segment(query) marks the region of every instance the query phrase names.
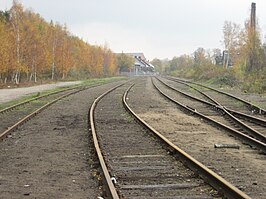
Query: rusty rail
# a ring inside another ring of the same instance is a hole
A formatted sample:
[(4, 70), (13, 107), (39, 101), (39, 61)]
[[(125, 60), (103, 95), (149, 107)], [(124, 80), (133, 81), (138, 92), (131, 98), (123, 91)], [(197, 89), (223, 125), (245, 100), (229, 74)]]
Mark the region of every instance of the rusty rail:
[(32, 118), (45, 109), (56, 102), (64, 98), (74, 94), (83, 90), (85, 89), (81, 89), (70, 93), (64, 94), (66, 95), (61, 96), (50, 102), (41, 107), (30, 114), (26, 116), (10, 127), (2, 133), (0, 135), (0, 141), (7, 137), (9, 134), (19, 126), (23, 124)]
[[(230, 109), (224, 106), (223, 107), (223, 108), (233, 115), (253, 122), (265, 127), (266, 127), (266, 120), (264, 120), (260, 118), (256, 117), (243, 113), (240, 112), (235, 110)], [(212, 101), (214, 103), (213, 106), (215, 104), (219, 106), (220, 105), (221, 107), (220, 103), (219, 103), (208, 95), (191, 85), (187, 83), (183, 80), (179, 80), (171, 78), (167, 78), (167, 79), (178, 82), (178, 83), (183, 84), (193, 89), (201, 94)]]
[[(247, 125), (234, 116), (234, 114), (236, 115), (240, 115), (245, 118), (250, 120), (254, 120), (254, 123), (258, 123), (261, 125), (265, 126), (266, 124), (266, 122), (265, 121), (258, 118), (253, 117), (228, 109), (225, 107), (224, 107), (218, 102), (206, 94), (202, 92), (191, 86), (190, 87), (194, 89), (215, 103), (213, 104), (209, 102), (190, 95), (183, 92), (177, 89), (172, 87), (164, 82), (158, 78), (155, 78), (158, 80), (163, 84), (169, 88), (187, 97), (205, 104), (213, 108), (222, 112), (228, 116), (229, 116), (230, 119), (236, 123), (243, 129), (247, 132), (247, 134), (252, 136), (256, 139), (263, 142), (264, 143), (266, 143), (266, 137), (262, 134), (253, 128)], [(186, 82), (181, 84), (185, 84), (186, 86)]]
[(237, 198), (242, 199), (250, 199), (250, 197), (241, 191), (221, 177), (208, 168), (198, 161), (182, 150), (175, 145), (173, 143), (152, 127), (136, 114), (129, 106), (126, 101), (128, 93), (133, 86), (132, 84), (126, 91), (124, 94), (123, 99), (123, 103), (128, 112), (134, 116), (136, 120), (140, 123), (146, 128), (153, 133), (164, 142), (167, 146), (171, 148), (174, 153), (178, 155), (189, 168), (199, 174), (206, 181), (212, 186), (216, 189), (222, 193), (228, 198), (233, 199)]
[(184, 109), (210, 122), (226, 130), (232, 135), (240, 139), (246, 143), (250, 145), (255, 147), (265, 153), (266, 153), (266, 144), (243, 133), (232, 128), (217, 121), (212, 119), (211, 118), (200, 113), (195, 110), (188, 107), (180, 103), (164, 93), (155, 85), (153, 81), (152, 82), (154, 86), (159, 92), (161, 94), (166, 98), (179, 106)]
[(31, 102), (42, 98), (50, 96), (56, 94), (67, 91), (81, 88), (83, 86), (76, 86), (74, 87), (73, 87), (57, 91), (53, 92), (47, 94), (32, 98), (33, 99), (26, 100), (24, 101), (13, 105), (5, 108), (1, 110), (0, 109), (0, 114), (11, 110), (15, 108)]
[(71, 90), (78, 89), (78, 90), (68, 93), (57, 98), (50, 102), (49, 102), (33, 112), (23, 118), (15, 123), (15, 124), (11, 126), (6, 130), (0, 134), (0, 141), (7, 137), (9, 134), (19, 126), (25, 123), (43, 110), (45, 109), (54, 103), (68, 96), (84, 90), (96, 87), (100, 85), (101, 84), (96, 84), (86, 87), (85, 87), (82, 85), (73, 87), (58, 91), (46, 94), (46, 95), (41, 96), (13, 105), (4, 109), (0, 110), (0, 113), (3, 113), (11, 110), (17, 107), (31, 102), (38, 99), (46, 97), (52, 95), (67, 91)]
[(233, 95), (229, 93), (216, 89), (215, 88), (204, 85), (198, 83), (185, 80), (177, 79), (179, 78), (167, 77), (173, 80), (177, 80), (176, 81), (189, 83), (203, 87), (217, 92), (228, 96), (242, 102), (243, 103), (247, 105), (252, 109), (257, 111), (260, 114), (266, 115), (264, 114), (266, 114), (266, 110), (258, 106), (243, 99), (239, 97)]
[(125, 84), (126, 83), (122, 83), (117, 86), (114, 87), (104, 93), (97, 98), (95, 100), (91, 106), (89, 112), (88, 117), (89, 115), (89, 124), (93, 138), (93, 141), (96, 151), (101, 167), (101, 168), (103, 175), (104, 182), (106, 189), (107, 193), (106, 193), (108, 198), (117, 199), (119, 199), (119, 197), (115, 187), (113, 183), (103, 156), (100, 148), (99, 143), (96, 132), (94, 120), (94, 112), (97, 104), (103, 97), (117, 88)]

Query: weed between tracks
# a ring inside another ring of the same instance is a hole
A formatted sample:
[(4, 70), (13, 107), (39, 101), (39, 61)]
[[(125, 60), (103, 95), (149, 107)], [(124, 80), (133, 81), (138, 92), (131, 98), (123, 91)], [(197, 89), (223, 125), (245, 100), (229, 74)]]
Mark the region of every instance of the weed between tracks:
[(75, 85), (68, 86), (52, 89), (41, 92), (34, 93), (34, 94), (23, 97), (1, 104), (0, 105), (0, 110), (11, 106), (25, 101), (30, 100), (36, 97), (48, 94), (59, 91), (69, 88), (73, 88), (79, 86), (87, 86), (100, 85), (117, 81), (122, 80), (127, 78), (125, 77), (110, 77), (108, 78), (90, 79), (82, 81), (82, 83)]

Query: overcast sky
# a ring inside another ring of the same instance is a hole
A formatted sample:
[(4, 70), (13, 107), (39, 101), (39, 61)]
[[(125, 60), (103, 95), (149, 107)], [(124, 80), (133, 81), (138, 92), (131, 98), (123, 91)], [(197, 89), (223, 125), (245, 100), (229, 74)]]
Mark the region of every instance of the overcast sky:
[[(253, 1), (249, 0), (148, 0), (44, 0), (20, 0), (25, 8), (29, 8), (39, 13), (48, 21), (52, 20), (62, 24), (66, 23), (70, 31), (74, 34), (93, 44), (104, 45), (106, 42), (112, 50), (116, 52), (143, 52), (147, 59), (151, 60), (156, 57), (161, 59), (166, 58), (171, 58), (183, 54), (192, 54), (199, 46), (206, 49), (221, 48), (223, 21), (228, 20), (243, 25), (245, 20), (249, 18), (251, 2), (257, 3), (257, 16), (262, 33), (266, 35), (266, 0), (260, 0)], [(13, 0), (0, 0), (0, 9), (5, 10), (10, 8)]]

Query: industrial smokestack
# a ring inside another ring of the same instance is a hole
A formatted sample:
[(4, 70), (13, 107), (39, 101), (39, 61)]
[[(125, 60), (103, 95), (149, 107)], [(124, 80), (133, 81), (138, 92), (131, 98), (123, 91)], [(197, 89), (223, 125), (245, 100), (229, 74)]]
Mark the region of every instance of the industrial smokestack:
[(256, 27), (256, 3), (252, 3), (251, 6), (251, 13), (250, 24), (252, 31), (254, 31), (255, 33)]
[(257, 64), (256, 63), (255, 46), (256, 42), (256, 3), (252, 3), (251, 6), (250, 26), (249, 36), (249, 40), (251, 45), (251, 48), (249, 54), (249, 63), (247, 69), (249, 72), (252, 71), (253, 71)]

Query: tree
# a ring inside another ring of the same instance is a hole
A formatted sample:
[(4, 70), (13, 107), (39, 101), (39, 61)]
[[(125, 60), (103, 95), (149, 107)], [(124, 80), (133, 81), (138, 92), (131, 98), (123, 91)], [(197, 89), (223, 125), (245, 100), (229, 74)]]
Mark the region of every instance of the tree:
[(165, 72), (169, 73), (174, 72), (180, 71), (182, 70), (186, 70), (194, 66), (195, 66), (194, 59), (195, 58), (185, 54), (178, 57), (173, 57), (173, 59), (171, 60), (162, 60), (162, 63), (165, 69)]
[(37, 83), (38, 79), (48, 78), (52, 80), (57, 79), (64, 79), (71, 75), (80, 78), (87, 78), (93, 76), (106, 76), (116, 74), (117, 70), (116, 56), (108, 46), (103, 47), (90, 45), (79, 38), (71, 34), (68, 30), (66, 25), (54, 24), (53, 22), (47, 23), (39, 14), (29, 10), (25, 10), (22, 4), (14, 0), (11, 9), (7, 11), (0, 11), (0, 81), (6, 83), (9, 81), (18, 84), (22, 81), (33, 81)]
[(50, 24), (50, 26), (48, 34), (49, 51), (51, 67), (51, 79), (54, 80), (55, 78), (56, 67), (55, 63), (56, 57), (56, 53), (58, 42), (58, 34), (60, 27), (59, 25), (54, 25), (53, 21), (51, 21)]
[(198, 48), (196, 51), (195, 50), (193, 54), (194, 62), (195, 66), (200, 66), (204, 64), (205, 63), (206, 63), (205, 51), (204, 48), (200, 48), (202, 47)]
[(10, 12), (8, 11), (0, 11), (0, 20), (3, 21), (8, 22), (10, 19)]
[(113, 75), (116, 74), (117, 70), (117, 67), (116, 58), (110, 49), (106, 48), (104, 48), (104, 74), (105, 76), (109, 75)]
[(109, 48), (107, 43), (106, 43), (103, 48), (103, 53), (104, 65), (103, 69), (104, 67), (104, 75), (106, 76), (110, 75), (114, 75), (117, 71), (117, 67), (116, 58), (112, 52)]
[(14, 65), (13, 61), (14, 61), (13, 57), (14, 55), (12, 52), (12, 39), (10, 34), (8, 34), (9, 30), (9, 28), (7, 24), (6, 18), (1, 18), (0, 21), (0, 44), (1, 42), (0, 49), (0, 80), (5, 83), (7, 82), (9, 75), (10, 71), (12, 70), (12, 66)]
[(169, 63), (169, 70), (172, 71), (177, 70), (179, 66), (178, 60), (179, 62), (179, 57), (173, 57), (173, 58)]
[(119, 54), (117, 54), (117, 65), (119, 69), (120, 72), (129, 72), (134, 64), (135, 62), (134, 58), (130, 56), (123, 53)]
[(193, 66), (193, 58), (192, 60), (191, 56), (184, 54), (185, 55), (181, 55), (179, 58), (179, 66), (182, 68), (187, 68)]
[(160, 73), (164, 72), (163, 71), (163, 64), (161, 60), (157, 58), (156, 58), (152, 60), (151, 63), (151, 64), (155, 66), (155, 71), (159, 72)]
[(224, 23), (223, 30), (224, 36), (223, 41), (226, 51), (227, 49), (228, 55), (226, 61), (224, 65), (225, 68), (228, 68), (229, 62), (230, 59), (235, 60), (236, 60), (239, 53), (240, 49), (243, 44), (243, 32), (240, 25), (229, 21), (225, 21)]
[(13, 5), (11, 9), (10, 10), (10, 22), (13, 28), (13, 32), (14, 36), (16, 50), (16, 59), (15, 72), (12, 79), (14, 80), (15, 84), (18, 84), (20, 79), (20, 75), (22, 67), (23, 67), (21, 61), (21, 35), (23, 19), (23, 6), (15, 0), (13, 0)]
[[(257, 29), (253, 29), (253, 27), (251, 27), (250, 22), (246, 22), (245, 26), (246, 28), (246, 43), (245, 47), (246, 55), (246, 64), (247, 62), (246, 71), (248, 73), (258, 71), (256, 72), (260, 72), (265, 66), (266, 68), (266, 61), (265, 52), (260, 37), (260, 33), (258, 30), (258, 28)], [(257, 24), (256, 27), (258, 27), (259, 26)]]
[(25, 42), (23, 47), (24, 51), (23, 50), (22, 54), (24, 58), (23, 60), (23, 64), (27, 66), (27, 78), (30, 82), (31, 81), (37, 82), (37, 77), (38, 75), (46, 72), (47, 71), (47, 67), (49, 64), (48, 54), (48, 50), (46, 42), (47, 38), (48, 27), (46, 23), (39, 15), (34, 13), (30, 11), (25, 11), (24, 17), (24, 23), (23, 28), (25, 33), (26, 33), (23, 37)]

